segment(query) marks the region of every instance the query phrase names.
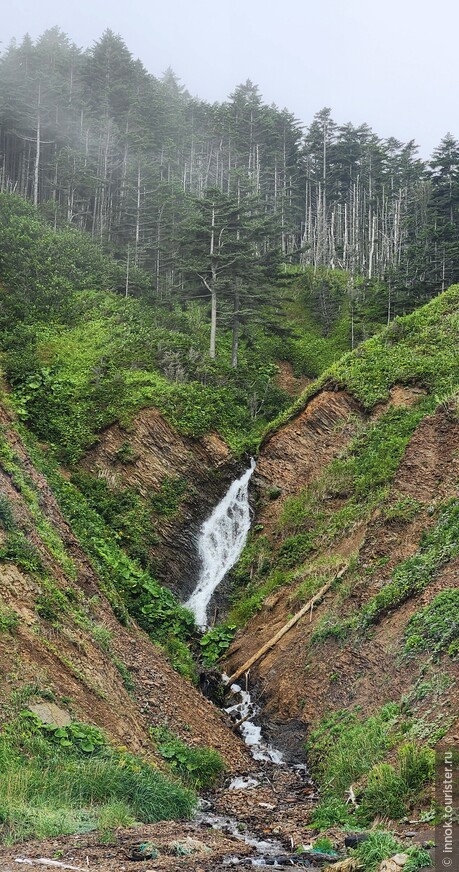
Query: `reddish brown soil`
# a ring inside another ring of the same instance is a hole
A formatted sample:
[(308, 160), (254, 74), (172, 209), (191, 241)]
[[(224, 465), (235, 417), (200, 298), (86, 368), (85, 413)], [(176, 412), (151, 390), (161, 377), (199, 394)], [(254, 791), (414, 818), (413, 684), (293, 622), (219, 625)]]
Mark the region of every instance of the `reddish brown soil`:
[[(326, 595), (311, 617), (306, 616), (269, 652), (251, 669), (250, 680), (262, 693), (266, 717), (283, 724), (295, 718), (304, 724), (304, 732), (328, 711), (358, 705), (366, 716), (388, 700), (398, 701), (412, 692), (423, 665), (427, 667), (429, 680), (440, 673), (447, 673), (453, 682), (459, 680), (459, 664), (446, 657), (438, 664), (431, 664), (428, 652), (413, 659), (401, 659), (404, 629), (409, 618), (444, 588), (457, 586), (459, 582), (459, 559), (444, 568), (421, 595), (413, 598), (388, 615), (364, 638), (353, 636), (340, 642), (329, 640), (311, 647), (310, 638), (319, 621), (332, 608), (341, 617), (351, 615), (389, 580), (392, 568), (416, 551), (423, 531), (429, 529), (435, 521), (434, 506), (458, 493), (459, 471), (459, 423), (444, 408), (421, 422), (408, 446), (389, 495), (388, 504), (411, 495), (422, 504), (419, 513), (410, 522), (388, 521), (379, 509), (367, 524), (359, 526), (350, 538), (334, 545), (332, 553), (337, 555), (357, 551), (359, 556), (351, 588), (343, 602), (338, 605), (341, 586)], [(350, 437), (350, 425), (346, 415), (352, 406), (345, 394), (322, 394), (310, 402), (302, 414), (279, 430), (263, 450), (259, 466), (270, 480), (279, 483), (284, 475), (284, 493), (293, 492), (320, 475), (327, 461), (344, 446)], [(235, 641), (225, 668), (230, 673), (239, 667), (280, 629), (295, 609), (292, 605), (292, 588), (284, 588), (272, 596)], [(456, 734), (459, 700), (454, 683), (437, 699), (431, 693), (424, 701), (414, 700), (413, 706), (416, 716), (432, 722), (452, 723), (447, 735)], [(283, 502), (283, 494), (275, 504), (265, 503), (261, 515), (269, 536), (271, 516), (277, 517)], [(415, 392), (411, 389), (392, 391), (391, 403), (412, 402)], [(323, 428), (328, 429), (328, 436), (323, 441)], [(285, 468), (282, 462), (284, 455), (288, 460)], [(374, 570), (369, 580), (368, 569)]]
[(293, 398), (297, 397), (303, 392), (307, 385), (311, 383), (312, 379), (305, 376), (295, 377), (292, 365), (287, 361), (279, 361), (277, 365), (279, 370), (275, 380), (276, 385), (287, 393)]
[(0, 689), (0, 718), (8, 715), (11, 692), (27, 685), (36, 687), (36, 698), (31, 695), (30, 702), (39, 700), (41, 692), (53, 693), (57, 701), (76, 719), (93, 723), (105, 729), (113, 740), (134, 752), (141, 750), (154, 756), (154, 748), (149, 737), (149, 726), (168, 723), (171, 730), (183, 736), (189, 743), (208, 744), (220, 750), (230, 771), (245, 770), (248, 756), (244, 745), (228, 726), (224, 715), (216, 708), (190, 683), (173, 670), (163, 653), (132, 621), (128, 628), (121, 625), (104, 595), (95, 572), (61, 513), (58, 505), (45, 480), (32, 465), (23, 446), (11, 426), (9, 415), (2, 409), (0, 418), (11, 444), (40, 493), (42, 510), (62, 539), (77, 568), (77, 581), (69, 579), (40, 538), (26, 503), (9, 475), (0, 469), (0, 491), (9, 498), (17, 518), (27, 531), (28, 538), (35, 544), (53, 582), (66, 591), (73, 589), (77, 597), (83, 592), (85, 599), (90, 601), (89, 609), (92, 620), (112, 633), (112, 651), (129, 671), (135, 686), (135, 695), (128, 694), (114, 660), (97, 645), (88, 630), (77, 625), (71, 616), (62, 615), (57, 628), (37, 615), (34, 602), (41, 591), (40, 581), (11, 563), (0, 563), (1, 595), (4, 604), (14, 609), (21, 618), (16, 633), (0, 633), (0, 668), (3, 680)]
[[(157, 495), (163, 484), (181, 480), (184, 489), (176, 513), (157, 515), (151, 512), (151, 526), (156, 540), (150, 551), (157, 578), (185, 600), (194, 586), (197, 566), (195, 540), (200, 524), (225, 493), (229, 484), (236, 476), (238, 467), (227, 446), (217, 434), (211, 433), (199, 440), (184, 437), (177, 434), (156, 409), (144, 409), (133, 419), (127, 431), (117, 424), (109, 427), (101, 434), (99, 442), (88, 454), (81, 465), (94, 476), (103, 478), (110, 488), (128, 487), (135, 488), (148, 504), (149, 497)], [(128, 462), (121, 460), (118, 452), (122, 446), (129, 446), (131, 458)]]

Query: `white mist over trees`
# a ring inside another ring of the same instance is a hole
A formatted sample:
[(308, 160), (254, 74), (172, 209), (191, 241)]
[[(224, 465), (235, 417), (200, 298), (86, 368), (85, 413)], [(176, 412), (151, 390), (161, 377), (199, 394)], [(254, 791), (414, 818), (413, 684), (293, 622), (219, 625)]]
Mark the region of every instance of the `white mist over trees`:
[[(428, 165), (418, 158), (415, 143), (381, 139), (367, 126), (335, 125), (328, 108), (318, 112), (305, 133), (290, 112), (263, 103), (256, 85), (249, 81), (238, 86), (226, 102), (212, 105), (191, 97), (169, 69), (159, 80), (134, 59), (121, 38), (108, 29), (90, 51), (82, 52), (56, 27), (34, 42), (28, 37), (6, 49), (0, 61), (0, 189), (31, 199), (56, 226), (66, 222), (89, 233), (125, 264), (125, 295), (141, 293), (136, 268), (145, 271), (151, 294), (161, 301), (206, 295), (212, 302), (211, 356), (215, 355), (217, 308), (223, 302), (233, 334), (233, 366), (237, 364), (239, 328), (245, 317), (253, 317), (266, 295), (262, 289), (279, 253), (283, 260), (302, 266), (339, 268), (349, 273), (349, 297), (352, 303), (355, 276), (364, 277), (386, 319), (423, 301), (459, 278), (459, 144), (447, 134)], [(325, 323), (331, 302), (325, 295), (319, 300)]]

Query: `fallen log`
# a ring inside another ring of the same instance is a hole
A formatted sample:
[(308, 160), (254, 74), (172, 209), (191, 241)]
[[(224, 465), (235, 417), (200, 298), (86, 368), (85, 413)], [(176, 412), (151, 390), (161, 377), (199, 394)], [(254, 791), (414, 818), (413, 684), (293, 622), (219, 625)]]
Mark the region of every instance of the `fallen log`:
[(227, 683), (230, 685), (234, 683), (268, 652), (272, 648), (276, 645), (279, 640), (309, 611), (313, 609), (314, 605), (319, 601), (330, 588), (334, 582), (343, 576), (349, 567), (346, 565), (305, 604), (281, 629), (237, 670), (229, 678)]

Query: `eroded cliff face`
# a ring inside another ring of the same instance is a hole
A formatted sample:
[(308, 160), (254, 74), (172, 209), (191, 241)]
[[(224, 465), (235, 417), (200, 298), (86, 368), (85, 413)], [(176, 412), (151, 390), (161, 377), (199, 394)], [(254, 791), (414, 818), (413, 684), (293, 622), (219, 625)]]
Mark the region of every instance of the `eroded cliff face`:
[[(459, 559), (445, 561), (422, 592), (408, 597), (403, 603), (381, 615), (369, 633), (347, 631), (340, 637), (311, 642), (311, 637), (328, 615), (350, 620), (391, 580), (393, 569), (417, 551), (423, 535), (436, 524), (436, 508), (458, 495), (459, 471), (459, 423), (456, 413), (443, 406), (420, 422), (408, 444), (385, 501), (343, 535), (325, 543), (315, 556), (319, 563), (350, 566), (343, 579), (331, 588), (314, 608), (250, 669), (249, 680), (263, 700), (265, 717), (273, 722), (275, 740), (299, 751), (311, 726), (330, 711), (359, 705), (366, 716), (389, 700), (398, 702), (405, 696), (427, 731), (443, 724), (449, 737), (457, 732), (459, 663), (446, 656), (433, 662), (430, 650), (411, 657), (402, 657), (406, 623), (441, 591), (459, 586)], [(286, 499), (320, 477), (330, 461), (348, 446), (357, 426), (367, 418), (353, 398), (342, 392), (324, 392), (313, 398), (302, 412), (271, 436), (262, 448), (258, 466), (259, 507), (256, 520), (262, 529), (259, 534), (276, 544), (277, 522)], [(237, 636), (224, 666), (231, 675), (277, 633), (301, 605), (296, 593), (308, 574), (300, 570), (287, 585), (275, 591)], [(416, 388), (394, 387), (389, 403), (374, 410), (371, 418), (377, 418), (390, 406), (413, 406), (424, 392)], [(398, 517), (385, 512), (386, 505), (408, 505), (410, 500), (416, 508), (412, 516)], [(424, 673), (427, 688), (425, 698), (415, 690)], [(279, 488), (278, 498), (269, 500), (269, 487)], [(435, 690), (444, 675), (440, 704)]]
[[(6, 453), (11, 450), (17, 472), (7, 471), (10, 464), (3, 456), (0, 462), (0, 494), (7, 527), (13, 523), (33, 549), (32, 553), (11, 549), (7, 559), (0, 560), (0, 608), (14, 611), (18, 619), (14, 630), (0, 633), (0, 710), (7, 716), (14, 695), (23, 695), (24, 705), (51, 699), (74, 719), (95, 724), (105, 729), (112, 740), (134, 752), (155, 753), (149, 732), (152, 726), (166, 723), (189, 744), (207, 744), (220, 750), (230, 770), (245, 769), (247, 755), (241, 740), (233, 733), (223, 715), (187, 680), (174, 671), (159, 647), (130, 619), (125, 627), (119, 622), (104, 592), (104, 587), (66, 521), (46, 480), (36, 469), (13, 427), (10, 414), (0, 407), (0, 422)], [(224, 466), (229, 461), (228, 452), (219, 441), (210, 439), (205, 447), (190, 449), (187, 458), (197, 467), (200, 450), (209, 470), (213, 457)], [(177, 458), (178, 446), (173, 444), (158, 471), (150, 471), (151, 481), (157, 481)], [(33, 559), (41, 564), (40, 574), (30, 570), (27, 562)], [(151, 416), (142, 437), (147, 441), (152, 420)], [(106, 442), (116, 445), (116, 437), (109, 434)], [(141, 465), (137, 472), (140, 481), (143, 474)], [(3, 531), (1, 537), (4, 542), (8, 534)]]
[(199, 440), (185, 438), (176, 433), (156, 409), (144, 409), (136, 416), (127, 431), (116, 424), (102, 433), (98, 445), (84, 458), (83, 468), (95, 476), (104, 478), (110, 488), (134, 487), (147, 503), (169, 487), (177, 488), (177, 504), (171, 510), (160, 512), (151, 511), (151, 522), (155, 543), (150, 550), (156, 577), (160, 582), (173, 589), (180, 599), (185, 600), (194, 588), (198, 567), (196, 540), (200, 525), (222, 497), (242, 466), (235, 461), (224, 441), (216, 434), (210, 434)]

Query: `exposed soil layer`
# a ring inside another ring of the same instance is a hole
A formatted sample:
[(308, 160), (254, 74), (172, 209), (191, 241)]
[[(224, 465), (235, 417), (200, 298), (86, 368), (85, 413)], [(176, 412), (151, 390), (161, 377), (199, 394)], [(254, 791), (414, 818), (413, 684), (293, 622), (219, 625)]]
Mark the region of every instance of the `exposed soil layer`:
[[(303, 726), (288, 740), (292, 751), (301, 747), (310, 727), (329, 711), (360, 705), (364, 717), (386, 702), (410, 698), (414, 714), (428, 734), (430, 727), (447, 726), (446, 741), (457, 734), (459, 664), (445, 655), (439, 662), (431, 662), (430, 651), (413, 657), (402, 657), (404, 631), (409, 618), (444, 589), (459, 585), (459, 560), (452, 561), (436, 574), (425, 590), (389, 613), (365, 636), (350, 633), (341, 641), (330, 639), (311, 645), (311, 635), (329, 610), (341, 618), (351, 617), (390, 580), (393, 567), (417, 551), (423, 533), (435, 524), (435, 507), (458, 494), (459, 472), (459, 421), (446, 407), (421, 421), (407, 447), (387, 499), (388, 504), (412, 496), (420, 506), (413, 519), (388, 520), (380, 507), (366, 523), (359, 523), (348, 537), (334, 542), (323, 556), (358, 554), (356, 567), (325, 595), (321, 603), (304, 618), (250, 669), (250, 685), (258, 688), (266, 719), (271, 722), (274, 738), (284, 735), (291, 720)], [(352, 416), (363, 414), (346, 394), (322, 393), (309, 402), (306, 409), (272, 436), (262, 450), (257, 472), (283, 490), (275, 503), (264, 499), (265, 489), (261, 489), (262, 504), (259, 519), (264, 525), (263, 534), (272, 535), (284, 498), (320, 476), (329, 460), (347, 445), (352, 435)], [(275, 592), (235, 640), (225, 667), (229, 675), (236, 670), (281, 628), (295, 610), (292, 585)], [(391, 405), (412, 404), (422, 392), (412, 388), (392, 390)], [(424, 668), (432, 689), (423, 699), (416, 699), (415, 686)], [(450, 685), (437, 694), (441, 674), (447, 674)]]
[(259, 484), (265, 483), (265, 487), (280, 488), (283, 496), (294, 492), (316, 478), (325, 465), (343, 449), (352, 437), (355, 431), (354, 419), (363, 417), (360, 405), (352, 396), (343, 391), (333, 392), (323, 391), (311, 399), (303, 410), (283, 427), (271, 435), (264, 444), (257, 465), (257, 476)]
[[(106, 480), (108, 485), (115, 488), (125, 486), (134, 487), (146, 500), (157, 495), (165, 485), (179, 483), (181, 488), (176, 512), (150, 516), (157, 543), (150, 549), (157, 579), (171, 588), (185, 600), (195, 586), (197, 567), (196, 537), (201, 523), (223, 496), (232, 480), (236, 477), (241, 464), (236, 463), (224, 441), (216, 434), (210, 434), (199, 440), (183, 437), (176, 433), (156, 409), (144, 409), (134, 418), (127, 431), (115, 424), (102, 432), (98, 445), (88, 453), (82, 465), (87, 471)], [(127, 461), (123, 459), (123, 450), (129, 452)]]
[(297, 397), (303, 392), (307, 385), (311, 383), (312, 379), (305, 376), (296, 377), (293, 370), (291, 363), (287, 361), (279, 361), (277, 365), (279, 370), (275, 380), (276, 385), (287, 393), (293, 398)]
[[(30, 703), (40, 701), (42, 693), (54, 695), (58, 704), (62, 700), (74, 719), (93, 723), (105, 729), (113, 740), (134, 752), (143, 751), (154, 756), (154, 748), (149, 737), (149, 726), (166, 723), (190, 744), (208, 744), (220, 750), (230, 771), (246, 768), (248, 755), (242, 742), (229, 727), (224, 714), (216, 708), (187, 680), (174, 671), (163, 653), (132, 620), (127, 628), (119, 623), (105, 595), (92, 566), (62, 515), (56, 500), (43, 476), (36, 470), (12, 427), (8, 412), (0, 409), (0, 423), (23, 468), (40, 493), (41, 510), (59, 535), (75, 565), (76, 579), (69, 578), (40, 537), (27, 503), (9, 475), (0, 467), (0, 492), (7, 497), (18, 521), (37, 550), (49, 576), (58, 589), (74, 592), (75, 602), (82, 595), (88, 605), (90, 621), (112, 634), (110, 654), (97, 644), (89, 629), (81, 626), (70, 614), (60, 614), (58, 624), (37, 615), (36, 600), (44, 590), (40, 579), (24, 571), (12, 562), (0, 562), (1, 596), (4, 605), (15, 610), (21, 619), (15, 633), (0, 633), (0, 669), (2, 676), (0, 691), (0, 719), (7, 714), (12, 691), (28, 686), (37, 688), (29, 699)], [(133, 694), (128, 692), (116, 663), (117, 658), (127, 670), (135, 689)]]

